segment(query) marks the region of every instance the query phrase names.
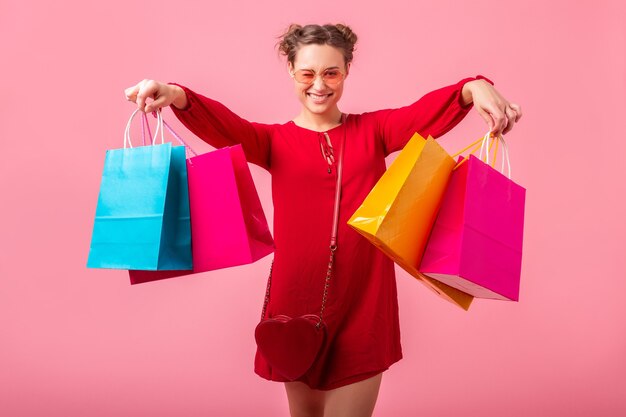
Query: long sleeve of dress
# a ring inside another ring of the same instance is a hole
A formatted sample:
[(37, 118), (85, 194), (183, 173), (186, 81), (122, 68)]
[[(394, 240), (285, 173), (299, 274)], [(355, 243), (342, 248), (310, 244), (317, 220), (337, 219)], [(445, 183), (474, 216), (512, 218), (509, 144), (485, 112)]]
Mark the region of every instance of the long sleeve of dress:
[(472, 103), (464, 107), (461, 102), (461, 92), (465, 83), (478, 79), (483, 79), (493, 84), (489, 79), (479, 75), (475, 78), (466, 78), (455, 84), (435, 90), (427, 94), (411, 105), (395, 109), (381, 110), (373, 113), (377, 120), (378, 135), (382, 138), (386, 156), (403, 148), (416, 131), (425, 137), (430, 135), (436, 138), (446, 133), (459, 123), (468, 113), (472, 107)]
[(215, 148), (219, 148), (241, 144), (248, 161), (269, 170), (271, 163), (271, 152), (270, 125), (250, 122), (238, 116), (221, 103), (201, 95), (184, 86), (174, 83), (170, 83), (179, 86), (185, 91), (188, 101), (187, 107), (180, 109), (170, 106), (176, 116), (190, 131)]

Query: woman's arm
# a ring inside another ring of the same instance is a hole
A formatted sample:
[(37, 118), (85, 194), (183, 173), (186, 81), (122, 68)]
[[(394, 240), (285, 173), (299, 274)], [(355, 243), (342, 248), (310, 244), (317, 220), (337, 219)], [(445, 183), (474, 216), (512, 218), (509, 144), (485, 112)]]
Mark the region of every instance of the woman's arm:
[[(504, 114), (513, 116), (513, 123), (509, 123), (509, 128), (521, 115), (521, 110), (514, 115), (511, 111), (506, 112), (503, 107), (507, 105), (513, 110), (514, 105), (507, 102), (493, 87), (490, 80), (480, 75), (475, 78), (466, 78), (455, 84), (438, 89), (427, 94), (411, 105), (397, 109), (383, 110), (374, 113), (376, 118), (380, 136), (383, 141), (386, 155), (402, 149), (415, 132), (419, 132), (424, 137), (430, 135), (436, 138), (446, 133), (459, 123), (469, 112), (474, 105), (488, 124), (491, 131), (498, 133), (497, 128), (506, 124), (502, 119)], [(501, 114), (496, 110), (502, 108)]]
[(175, 91), (174, 96), (174, 100), (173, 100), (171, 105), (180, 110), (184, 110), (188, 106), (188, 102), (187, 95), (185, 91), (182, 87), (179, 86), (174, 84), (173, 86)]
[(270, 129), (268, 125), (250, 122), (238, 116), (221, 103), (194, 92), (187, 87), (176, 84), (169, 85), (180, 88), (185, 92), (186, 102), (182, 108), (171, 106), (172, 111), (186, 127), (204, 141), (217, 148), (241, 144), (248, 161), (269, 170), (270, 166), (270, 152), (271, 148)]
[[(220, 103), (196, 93), (186, 87), (173, 83), (166, 84), (151, 80), (145, 80), (126, 90), (127, 99), (136, 103), (140, 110), (147, 112), (155, 111), (168, 105), (177, 117), (190, 131), (209, 144), (216, 148), (241, 144), (248, 161), (269, 170), (270, 166), (270, 129), (268, 125), (250, 122), (240, 117)], [(154, 101), (148, 102), (149, 97)]]

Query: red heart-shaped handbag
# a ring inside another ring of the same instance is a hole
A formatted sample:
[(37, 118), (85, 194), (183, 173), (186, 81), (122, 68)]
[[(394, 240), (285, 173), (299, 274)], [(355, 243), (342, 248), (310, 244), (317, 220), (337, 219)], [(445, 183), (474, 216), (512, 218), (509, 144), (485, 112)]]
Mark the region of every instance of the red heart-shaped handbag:
[(325, 339), (325, 328), (318, 315), (311, 314), (293, 318), (284, 315), (280, 315), (261, 321), (255, 329), (255, 338), (259, 351), (268, 362), (279, 374), (292, 381), (297, 379), (308, 371), (317, 357)]

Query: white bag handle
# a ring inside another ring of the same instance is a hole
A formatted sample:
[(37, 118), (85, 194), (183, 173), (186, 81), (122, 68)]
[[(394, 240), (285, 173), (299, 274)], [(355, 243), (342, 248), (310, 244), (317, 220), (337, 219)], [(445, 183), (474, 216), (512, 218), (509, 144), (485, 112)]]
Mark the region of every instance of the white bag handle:
[[(165, 144), (164, 143), (163, 122), (161, 112), (159, 109), (156, 113), (157, 119), (157, 123), (155, 133), (151, 144), (155, 146), (157, 137), (160, 130), (161, 136), (161, 144)], [(131, 123), (136, 114), (141, 110), (137, 109), (132, 113), (127, 123), (124, 135), (124, 148), (128, 147), (133, 148), (130, 136), (130, 129)]]
[[(502, 135), (500, 135), (495, 139), (502, 144), (502, 164), (500, 172), (504, 174), (505, 162), (506, 160), (508, 170), (506, 175), (511, 180), (511, 167), (508, 149), (508, 146)], [(479, 159), (483, 160), (483, 151), (486, 152), (485, 156), (487, 165), (489, 162), (489, 156), (491, 151), (490, 146), (491, 130), (484, 137), (481, 146), (479, 155)]]

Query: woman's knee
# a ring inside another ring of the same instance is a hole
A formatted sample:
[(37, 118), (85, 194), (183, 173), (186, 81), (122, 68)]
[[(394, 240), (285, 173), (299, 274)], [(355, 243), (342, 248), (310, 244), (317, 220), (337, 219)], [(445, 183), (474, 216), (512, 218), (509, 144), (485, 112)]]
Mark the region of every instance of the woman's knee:
[(310, 389), (306, 384), (299, 382), (289, 382), (285, 384), (291, 417), (324, 417), (325, 395), (324, 391)]
[(382, 373), (364, 380), (332, 390), (327, 392), (325, 411), (325, 417), (349, 416), (358, 417), (370, 417), (373, 413), (377, 399), (382, 379)]

